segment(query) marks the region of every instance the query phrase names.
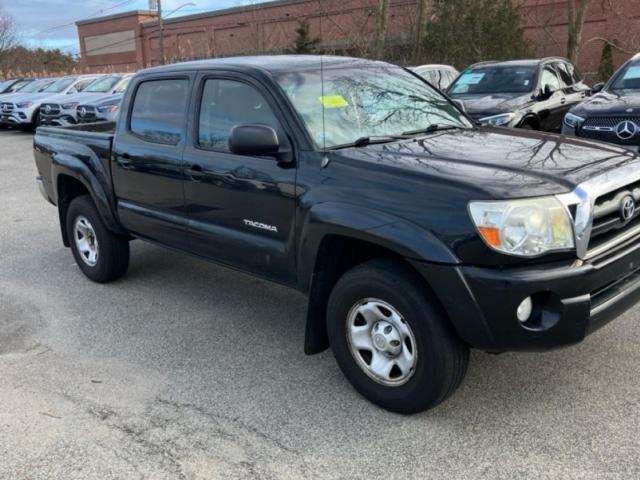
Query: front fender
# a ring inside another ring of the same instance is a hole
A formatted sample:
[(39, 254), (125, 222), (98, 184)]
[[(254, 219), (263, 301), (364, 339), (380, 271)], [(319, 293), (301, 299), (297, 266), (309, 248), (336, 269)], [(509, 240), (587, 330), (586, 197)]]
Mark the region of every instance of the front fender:
[(421, 227), (404, 219), (386, 213), (360, 206), (337, 202), (326, 202), (312, 207), (306, 216), (300, 231), (300, 245), (298, 251), (298, 275), (304, 290), (308, 290), (321, 243), (327, 235), (340, 235), (369, 242), (385, 248), (403, 257), (428, 262), (450, 264), (457, 264), (461, 262), (435, 235)]

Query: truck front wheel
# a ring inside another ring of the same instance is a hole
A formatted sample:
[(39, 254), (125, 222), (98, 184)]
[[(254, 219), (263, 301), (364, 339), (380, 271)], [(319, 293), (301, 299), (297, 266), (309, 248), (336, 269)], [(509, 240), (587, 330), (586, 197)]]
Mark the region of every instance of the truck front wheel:
[(104, 283), (116, 280), (126, 273), (129, 261), (129, 243), (127, 239), (116, 235), (108, 230), (97, 211), (89, 195), (85, 195), (74, 198), (68, 208), (66, 226), (68, 236), (73, 254), (77, 264), (84, 274), (90, 279), (99, 283)]
[(377, 259), (358, 266), (346, 273), (336, 284), (329, 299), (327, 318), (327, 328), (331, 346), (340, 368), (358, 392), (374, 403), (388, 410), (406, 414), (416, 413), (434, 407), (450, 396), (460, 384), (466, 372), (469, 355), (468, 348), (457, 337), (441, 309), (418, 275), (407, 266), (395, 260)]

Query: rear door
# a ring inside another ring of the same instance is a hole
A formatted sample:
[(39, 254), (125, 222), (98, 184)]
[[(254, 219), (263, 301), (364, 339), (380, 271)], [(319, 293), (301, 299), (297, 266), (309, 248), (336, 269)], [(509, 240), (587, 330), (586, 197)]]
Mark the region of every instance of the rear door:
[(274, 157), (255, 157), (232, 154), (229, 150), (228, 141), (232, 127), (242, 124), (263, 124), (275, 128), (282, 144), (292, 145), (280, 110), (271, 93), (259, 83), (246, 76), (232, 73), (202, 74), (198, 81), (198, 96), (193, 98), (193, 109), (196, 113), (193, 119), (192, 137), (184, 151), (185, 169), (185, 199), (189, 221), (189, 235), (192, 251), (217, 261), (287, 283), (291, 280), (294, 271), (293, 232), (294, 222), (296, 169), (295, 164), (281, 165)]
[(118, 211), (122, 224), (130, 231), (140, 236), (171, 246), (184, 249), (188, 248), (183, 186), (184, 180), (182, 157), (185, 143), (188, 106), (194, 75), (185, 74), (147, 77), (142, 77), (130, 90), (123, 104), (130, 107), (118, 123), (116, 139), (112, 151), (112, 173)]

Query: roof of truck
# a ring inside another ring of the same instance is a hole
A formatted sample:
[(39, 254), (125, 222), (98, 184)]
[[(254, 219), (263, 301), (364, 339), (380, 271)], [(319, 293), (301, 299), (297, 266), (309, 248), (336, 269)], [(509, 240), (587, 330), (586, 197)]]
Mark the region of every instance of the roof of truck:
[(270, 56), (252, 56), (230, 57), (193, 61), (153, 67), (144, 70), (140, 73), (157, 73), (199, 69), (203, 70), (227, 67), (246, 69), (258, 69), (269, 72), (296, 71), (308, 68), (319, 68), (322, 60), (323, 67), (327, 68), (344, 65), (360, 65), (366, 64), (375, 65), (385, 65), (386, 63), (371, 60), (341, 56), (299, 55), (272, 55)]

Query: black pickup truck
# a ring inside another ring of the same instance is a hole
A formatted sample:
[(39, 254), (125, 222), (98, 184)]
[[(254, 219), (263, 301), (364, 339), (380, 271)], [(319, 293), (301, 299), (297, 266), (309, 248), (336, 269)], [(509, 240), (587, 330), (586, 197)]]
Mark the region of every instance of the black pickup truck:
[(127, 272), (130, 239), (143, 239), (283, 283), (308, 294), (305, 351), (312, 354), (331, 347), (342, 370), (360, 394), (388, 409), (409, 414), (433, 407), (453, 393), (465, 376), (471, 347), (489, 352), (540, 351), (576, 343), (632, 306), (640, 297), (640, 158), (624, 148), (537, 132), (477, 126), (449, 99), (408, 70), (385, 63), (339, 57), (277, 56), (218, 59), (151, 68), (137, 74), (126, 92), (118, 122), (37, 130), (34, 142), (39, 185), (45, 198), (57, 206), (64, 244), (71, 248), (79, 268), (96, 283), (116, 280)]

